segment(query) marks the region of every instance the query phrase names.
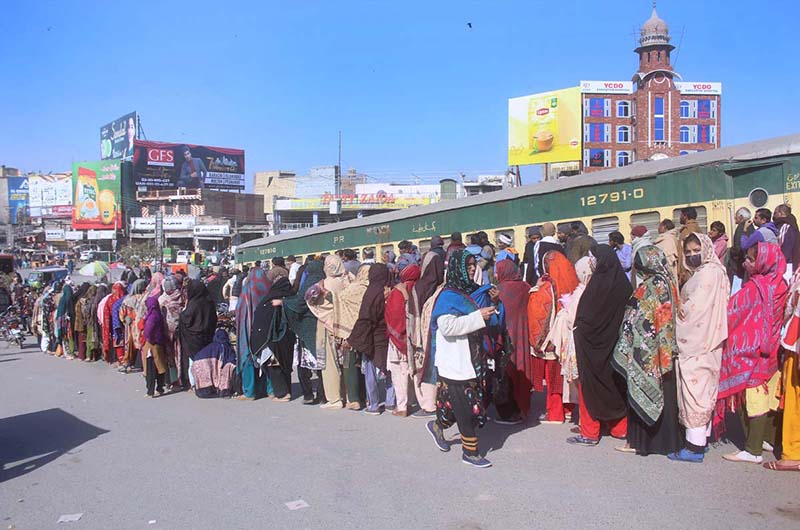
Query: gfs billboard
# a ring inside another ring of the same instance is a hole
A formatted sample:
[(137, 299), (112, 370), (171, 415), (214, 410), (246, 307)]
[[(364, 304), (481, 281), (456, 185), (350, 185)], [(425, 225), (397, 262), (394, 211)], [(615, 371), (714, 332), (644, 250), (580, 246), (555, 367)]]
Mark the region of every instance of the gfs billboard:
[(101, 160), (114, 159), (130, 160), (133, 155), (134, 141), (137, 137), (139, 122), (137, 112), (131, 112), (101, 127), (100, 133), (101, 141)]
[(244, 150), (187, 144), (181, 144), (135, 140), (134, 146), (133, 169), (135, 184), (139, 192), (155, 189), (200, 188), (227, 191), (244, 191), (245, 154)]
[(509, 120), (508, 165), (519, 165), (574, 161), (581, 159), (581, 124), (582, 120), (581, 103), (581, 87), (564, 89), (515, 98), (509, 100)]

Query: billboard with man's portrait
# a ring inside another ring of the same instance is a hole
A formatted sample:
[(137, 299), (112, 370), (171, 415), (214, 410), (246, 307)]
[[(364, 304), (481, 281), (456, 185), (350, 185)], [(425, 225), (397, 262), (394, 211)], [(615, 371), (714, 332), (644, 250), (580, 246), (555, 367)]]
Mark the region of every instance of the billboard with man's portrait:
[(155, 189), (202, 188), (225, 191), (241, 191), (245, 189), (244, 178), (244, 151), (240, 149), (136, 140), (135, 144), (133, 166), (135, 185), (138, 191), (145, 191)]
[(130, 160), (133, 156), (134, 141), (137, 137), (139, 124), (138, 121), (138, 116), (136, 112), (131, 112), (101, 127), (100, 133), (101, 139), (101, 160), (114, 159)]

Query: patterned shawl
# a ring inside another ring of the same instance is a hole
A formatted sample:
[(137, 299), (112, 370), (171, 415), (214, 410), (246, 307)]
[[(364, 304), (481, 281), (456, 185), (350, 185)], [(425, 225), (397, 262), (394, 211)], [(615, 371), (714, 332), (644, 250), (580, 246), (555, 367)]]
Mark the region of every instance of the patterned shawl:
[(317, 320), (305, 300), (306, 292), (324, 279), (323, 264), (320, 260), (314, 260), (305, 265), (305, 277), (299, 287), (297, 294), (284, 300), (284, 308), (289, 327), (299, 339), (302, 348), (306, 349), (310, 355), (316, 356), (316, 334)]
[(511, 342), (510, 348), (511, 352), (510, 362), (506, 371), (510, 373), (515, 400), (523, 416), (527, 416), (530, 409), (530, 393), (532, 386), (533, 358), (530, 354), (530, 347), (528, 331), (527, 306), (530, 285), (524, 281), (520, 270), (512, 260), (500, 260), (496, 266), (496, 276), (499, 283), (500, 300), (504, 310), (506, 323)]
[(391, 292), (386, 300), (385, 315), (388, 338), (405, 359), (408, 351), (407, 334), (409, 315), (411, 311), (410, 296), (416, 283), (420, 277), (420, 266), (413, 264), (404, 268), (400, 273), (400, 282)]
[[(340, 257), (334, 254), (326, 257), (324, 267), (326, 277), (319, 285), (321, 291), (318, 296), (309, 297), (307, 292), (306, 300), (312, 313), (316, 316), (318, 320), (330, 333), (335, 334), (334, 327), (335, 319), (333, 298), (348, 286), (353, 280), (353, 276), (345, 270), (344, 265)], [(332, 295), (330, 298), (328, 294)]]
[(754, 388), (766, 383), (778, 369), (778, 350), (780, 343), (780, 333), (783, 322), (783, 312), (789, 290), (783, 276), (786, 270), (786, 262), (779, 245), (760, 241), (753, 273), (749, 280), (728, 302), (728, 338), (723, 351), (716, 415), (714, 422), (716, 427), (723, 420), (725, 411), (736, 406), (734, 398), (749, 388)]
[(269, 291), (271, 284), (266, 277), (266, 271), (259, 266), (251, 269), (242, 287), (242, 291), (236, 309), (237, 351), (240, 367), (248, 357), (254, 353), (250, 351), (249, 338), (256, 308)]
[(364, 264), (359, 267), (354, 281), (348, 285), (338, 293), (333, 295), (333, 332), (336, 337), (344, 340), (349, 337), (358, 318), (360, 307), (369, 283), (369, 274), (370, 264)]
[(183, 294), (182, 289), (177, 282), (171, 280), (165, 279), (162, 285), (163, 292), (159, 297), (159, 304), (162, 309), (162, 313), (164, 317), (165, 327), (169, 336), (173, 336), (177, 329), (179, 322), (179, 317), (183, 307), (183, 302), (182, 298)]
[(666, 257), (661, 249), (652, 245), (639, 247), (634, 258), (634, 265), (641, 280), (627, 305), (618, 343), (615, 348), (612, 360), (614, 367), (627, 381), (629, 404), (640, 418), (648, 425), (654, 425), (662, 414), (664, 403), (664, 394), (662, 386), (662, 377), (673, 369), (673, 356), (678, 354), (675, 333), (675, 325), (677, 292)]
[(410, 314), (408, 334), (411, 343), (418, 352), (423, 347), (423, 343), (427, 344), (427, 326), (429, 322), (423, 323), (424, 305), (442, 285), (444, 281), (444, 263), (441, 257), (434, 252), (428, 252), (424, 258), (419, 279), (415, 284), (411, 294), (411, 298), (409, 302)]

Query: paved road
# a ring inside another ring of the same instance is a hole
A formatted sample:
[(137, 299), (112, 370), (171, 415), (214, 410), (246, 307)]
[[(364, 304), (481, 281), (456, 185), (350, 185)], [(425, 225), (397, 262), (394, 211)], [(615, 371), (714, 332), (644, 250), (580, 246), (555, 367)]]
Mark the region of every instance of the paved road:
[[(459, 463), (460, 447), (444, 455), (435, 449), (420, 420), (390, 416), (372, 417), (349, 411), (327, 411), (293, 402), (200, 400), (187, 393), (145, 400), (142, 375), (122, 375), (99, 363), (89, 364), (45, 356), (30, 346), (21, 351), (0, 348), (0, 461), (0, 529), (212, 529), (379, 528), (383, 529), (646, 528), (800, 528), (799, 475), (770, 472), (751, 465), (725, 463), (719, 456), (731, 446), (711, 450), (704, 465), (673, 463), (662, 457), (638, 457), (615, 452), (610, 438), (593, 448), (567, 446), (568, 426), (532, 426), (512, 428), (491, 424), (480, 433), (482, 447), (490, 449), (491, 469), (473, 469)], [(56, 524), (60, 515), (84, 513), (79, 522)], [(285, 504), (303, 499), (308, 507), (292, 510)]]

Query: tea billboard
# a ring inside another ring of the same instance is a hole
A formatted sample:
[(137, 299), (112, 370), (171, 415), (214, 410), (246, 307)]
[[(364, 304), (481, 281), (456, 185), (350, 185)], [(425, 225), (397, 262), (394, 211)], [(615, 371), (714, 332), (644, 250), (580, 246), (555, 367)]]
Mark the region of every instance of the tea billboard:
[(72, 175), (73, 183), (72, 228), (77, 229), (113, 229), (121, 226), (120, 200), (121, 166), (121, 160), (105, 160), (103, 161), (74, 163)]
[(508, 116), (509, 122), (508, 165), (522, 165), (572, 161), (581, 160), (582, 148), (581, 125), (582, 117), (581, 108), (581, 87), (574, 87), (509, 99), (508, 108)]

